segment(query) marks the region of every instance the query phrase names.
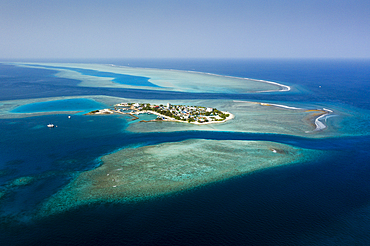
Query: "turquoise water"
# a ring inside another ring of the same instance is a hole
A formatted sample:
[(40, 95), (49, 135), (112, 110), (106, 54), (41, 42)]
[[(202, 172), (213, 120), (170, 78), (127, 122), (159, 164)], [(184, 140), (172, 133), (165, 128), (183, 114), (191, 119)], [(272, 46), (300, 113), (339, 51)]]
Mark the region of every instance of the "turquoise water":
[(113, 82), (121, 84), (137, 86), (142, 86), (159, 87), (159, 86), (149, 82), (149, 78), (140, 76), (136, 76), (121, 74), (112, 73), (86, 69), (73, 69), (73, 68), (69, 70), (71, 70), (76, 71), (82, 74), (87, 75), (99, 77), (107, 77), (114, 78)]
[[(370, 164), (369, 121), (363, 121), (358, 125), (359, 117), (353, 117), (339, 125), (343, 131), (349, 127), (361, 132), (363, 136), (320, 139), (301, 138), (285, 135), (203, 131), (164, 133), (133, 134), (124, 131), (132, 119), (126, 116), (74, 116), (70, 119), (64, 114), (0, 120), (0, 245), (221, 245), (370, 245)], [(186, 140), (191, 138), (222, 140), (234, 139), (239, 140), (272, 141), (330, 152), (330, 156), (324, 159), (266, 170), (166, 197), (130, 204), (90, 204), (65, 213), (36, 220), (33, 213), (44, 201), (68, 184), (74, 174), (100, 165), (99, 158), (103, 155), (127, 146), (137, 146)], [(169, 92), (99, 88), (80, 88), (74, 81), (62, 80), (53, 77), (48, 70), (12, 67), (0, 64), (0, 99), (9, 100), (18, 98), (27, 99), (56, 96), (87, 95), (103, 95), (124, 97), (146, 101), (153, 99), (167, 100), (220, 98), (304, 103), (339, 106), (343, 109), (355, 107), (365, 110), (370, 110), (369, 89), (370, 61), (244, 61), (240, 60), (224, 61), (141, 61), (129, 62), (134, 66), (182, 69), (285, 82), (305, 88), (305, 92), (287, 95), (271, 94), (248, 95), (175, 93)], [(14, 110), (19, 113), (58, 111), (92, 110), (108, 107), (88, 99), (65, 99), (48, 102), (27, 104)], [(59, 126), (52, 129), (45, 127), (50, 121)], [(19, 178), (32, 177), (25, 180), (23, 186)], [(352, 115), (353, 111), (347, 111), (345, 117)], [(332, 122), (330, 117), (327, 123), (330, 128)], [(143, 120), (152, 117), (143, 114)]]
[(23, 105), (16, 108), (11, 111), (13, 113), (26, 113), (45, 112), (68, 111), (80, 111), (89, 112), (93, 110), (102, 109), (106, 108), (107, 106), (90, 99), (78, 98), (76, 99), (70, 99), (56, 100), (44, 102), (37, 102)]
[[(68, 68), (67, 70), (75, 71), (80, 73), (84, 75), (99, 77), (108, 78), (112, 78), (113, 80), (112, 81), (119, 84), (129, 85), (136, 86), (142, 86), (157, 87), (161, 87), (157, 85), (150, 82), (148, 77), (130, 75), (122, 74), (107, 72), (100, 71), (88, 69), (74, 68)], [(31, 65), (38, 68), (46, 67), (44, 68), (66, 69), (65, 67), (47, 66), (35, 65)]]

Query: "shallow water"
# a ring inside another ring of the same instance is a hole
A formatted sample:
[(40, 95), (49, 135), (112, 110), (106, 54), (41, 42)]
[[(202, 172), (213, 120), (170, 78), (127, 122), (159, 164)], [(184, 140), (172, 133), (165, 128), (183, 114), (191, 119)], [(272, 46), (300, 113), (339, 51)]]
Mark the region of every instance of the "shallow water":
[[(19, 118), (0, 118), (0, 212), (2, 217), (0, 241), (5, 245), (59, 244), (64, 245), (98, 244), (113, 245), (124, 243), (132, 245), (232, 244), (273, 245), (366, 245), (370, 243), (369, 232), (370, 183), (369, 178), (369, 102), (368, 95), (370, 71), (368, 61), (244, 61), (199, 61), (129, 61), (134, 66), (191, 70), (275, 81), (298, 87), (298, 91), (283, 95), (276, 93), (258, 94), (220, 94), (163, 92), (159, 91), (79, 87), (79, 81), (54, 77), (51, 70), (25, 68), (1, 65), (0, 92), (0, 106), (4, 109), (14, 102), (5, 100), (88, 95), (107, 95), (144, 100), (195, 100), (218, 99), (260, 101), (299, 107), (326, 108), (333, 109), (337, 116), (326, 119), (327, 128), (319, 134), (325, 138), (300, 137), (289, 134), (270, 134), (243, 132), (234, 132), (227, 123), (216, 131), (197, 129), (185, 132), (176, 126), (177, 130), (169, 132), (152, 132), (126, 131), (139, 124), (126, 116), (88, 116), (72, 114), (71, 120), (66, 113)], [(320, 156), (308, 155), (309, 159), (297, 163), (264, 170), (180, 192), (143, 201), (120, 203), (90, 203), (62, 213), (37, 219), (35, 212), (53, 195), (68, 185), (78, 173), (100, 167), (106, 154), (154, 145), (174, 146), (190, 139), (202, 141), (270, 141), (325, 154)], [(59, 127), (51, 129), (45, 126), (51, 122)], [(127, 65), (126, 61), (115, 61), (116, 65)]]
[[(124, 74), (105, 72), (100, 71), (96, 70), (87, 69), (75, 68), (70, 68), (67, 70), (75, 71), (79, 73), (84, 75), (93, 76), (97, 78), (112, 78), (112, 80), (116, 83), (128, 85), (141, 86), (143, 86), (158, 87), (158, 86), (154, 84), (149, 82), (149, 78), (144, 77), (140, 76), (132, 76)], [(52, 66), (46, 66), (32, 65), (32, 67), (39, 68), (45, 68), (62, 70), (66, 69), (64, 67)]]
[(11, 111), (11, 113), (28, 113), (43, 112), (66, 111), (79, 111), (88, 112), (99, 109), (102, 109), (108, 106), (98, 103), (93, 100), (82, 98), (73, 99), (55, 100), (44, 102), (39, 102), (28, 104), (23, 105), (16, 108)]
[[(56, 64), (50, 66), (50, 64), (36, 63), (32, 64), (17, 64), (21, 66), (51, 69), (54, 65), (56, 70), (60, 71), (56, 76), (69, 79), (81, 80), (79, 86), (90, 87), (99, 87), (126, 88), (156, 90), (181, 92), (190, 93), (230, 93), (234, 94), (249, 93), (272, 92), (288, 92), (290, 87), (279, 83), (268, 81), (251, 79), (247, 78), (231, 76), (226, 76), (210, 73), (176, 70), (170, 69), (136, 68), (124, 66), (118, 66), (95, 64), (76, 64), (78, 63)], [(114, 83), (115, 79), (122, 80), (126, 78), (122, 74), (131, 76), (126, 77), (134, 82), (122, 83), (118, 84)], [(86, 71), (93, 71), (94, 77), (84, 75)], [(143, 84), (140, 78), (144, 77), (149, 79), (147, 84)], [(106, 76), (108, 73), (112, 78)], [(101, 73), (103, 76), (96, 76)]]

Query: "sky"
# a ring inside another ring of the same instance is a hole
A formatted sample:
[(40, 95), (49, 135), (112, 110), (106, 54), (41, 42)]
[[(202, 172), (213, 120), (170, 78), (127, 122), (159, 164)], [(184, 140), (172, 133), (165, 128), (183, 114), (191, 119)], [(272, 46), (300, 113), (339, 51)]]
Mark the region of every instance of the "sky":
[(0, 0), (0, 59), (41, 58), (370, 58), (370, 0), (365, 0), (196, 0), (24, 0)]

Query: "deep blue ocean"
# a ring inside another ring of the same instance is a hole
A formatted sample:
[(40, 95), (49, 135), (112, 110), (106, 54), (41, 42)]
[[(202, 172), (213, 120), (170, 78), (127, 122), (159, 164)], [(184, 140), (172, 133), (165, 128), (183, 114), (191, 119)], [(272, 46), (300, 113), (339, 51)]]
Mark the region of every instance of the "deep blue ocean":
[[(0, 191), (7, 191), (0, 201), (0, 245), (370, 245), (370, 122), (361, 120), (356, 136), (334, 137), (323, 139), (314, 139), (274, 134), (259, 134), (228, 132), (218, 133), (213, 132), (133, 133), (122, 131), (132, 120), (122, 116), (102, 117), (88, 117), (80, 113), (68, 119), (66, 114), (47, 115), (13, 119), (0, 119)], [(69, 183), (73, 174), (79, 171), (88, 170), (100, 165), (99, 157), (126, 146), (139, 146), (167, 142), (181, 141), (189, 138), (220, 139), (268, 140), (304, 148), (324, 150), (331, 154), (324, 159), (268, 169), (180, 193), (139, 202), (122, 204), (102, 203), (89, 205), (41, 219), (33, 219), (33, 213), (42, 202)], [(56, 71), (43, 69), (17, 67), (12, 65), (0, 64), (0, 105), (7, 100), (13, 100), (68, 96), (108, 95), (129, 98), (158, 99), (243, 99), (315, 104), (335, 106), (344, 109), (360, 112), (364, 115), (370, 113), (370, 60), (130, 60), (116, 60), (72, 61), (143, 67), (187, 70), (274, 81), (298, 88), (288, 93), (233, 94), (189, 93), (127, 89), (78, 87), (79, 81), (54, 77)], [(42, 103), (19, 107), (17, 112), (44, 112), (51, 109), (61, 111), (76, 110), (87, 111), (108, 106), (86, 99), (72, 99), (66, 103)], [(119, 76), (115, 82), (147, 85), (147, 77)], [(10, 185), (13, 180), (26, 176), (34, 177), (35, 181), (23, 186)], [(51, 122), (59, 127), (50, 130), (44, 126)], [(98, 76), (116, 76), (113, 74), (94, 74)], [(94, 75), (92, 71), (82, 71), (86, 74)], [(351, 124), (357, 124), (356, 117)]]

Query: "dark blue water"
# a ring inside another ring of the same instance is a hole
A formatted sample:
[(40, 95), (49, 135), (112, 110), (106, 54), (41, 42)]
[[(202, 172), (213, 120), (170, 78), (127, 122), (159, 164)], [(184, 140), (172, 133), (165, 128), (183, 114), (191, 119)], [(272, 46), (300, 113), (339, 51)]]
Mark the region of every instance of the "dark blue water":
[[(0, 190), (6, 188), (10, 181), (23, 176), (36, 177), (36, 181), (28, 185), (13, 189), (0, 200), (0, 212), (3, 216), (0, 225), (0, 242), (4, 245), (187, 245), (365, 245), (370, 244), (370, 178), (370, 141), (368, 136), (359, 136), (323, 139), (310, 139), (285, 135), (224, 132), (189, 132), (133, 134), (124, 131), (129, 119), (117, 116), (102, 117), (74, 116), (70, 119), (65, 115), (50, 115), (36, 117), (0, 120)], [(69, 182), (71, 174), (76, 171), (90, 169), (100, 164), (98, 157), (122, 147), (180, 141), (190, 138), (212, 139), (265, 140), (289, 144), (298, 147), (325, 150), (331, 155), (327, 158), (307, 163), (275, 168), (236, 178), (179, 194), (133, 204), (94, 204), (36, 221), (32, 221), (32, 211), (45, 199)], [(212, 98), (254, 99), (336, 104), (353, 106), (366, 110), (370, 109), (369, 89), (370, 61), (351, 60), (347, 61), (235, 60), (137, 60), (119, 61), (101, 62), (122, 65), (192, 70), (275, 81), (300, 86), (300, 91), (282, 95), (275, 93), (263, 95), (197, 94), (97, 88), (81, 88), (76, 86), (78, 81), (56, 78), (52, 70), (21, 68), (0, 64), (0, 100), (78, 95), (107, 95), (147, 99)], [(59, 126), (53, 129), (44, 127), (51, 122)], [(29, 218), (27, 223), (16, 222), (23, 218)], [(369, 129), (369, 124), (364, 123), (361, 128)]]

